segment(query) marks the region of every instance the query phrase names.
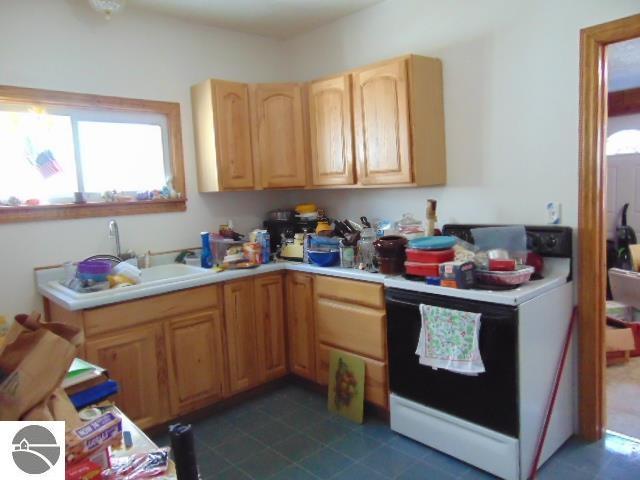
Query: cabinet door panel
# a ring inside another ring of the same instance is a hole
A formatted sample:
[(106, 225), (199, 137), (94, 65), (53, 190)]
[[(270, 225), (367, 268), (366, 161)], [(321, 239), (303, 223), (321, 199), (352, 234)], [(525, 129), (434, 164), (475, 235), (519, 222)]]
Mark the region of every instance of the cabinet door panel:
[(410, 156), (409, 110), (408, 99), (407, 60), (400, 60), (354, 73), (354, 117), (358, 178), (359, 182), (366, 185), (385, 184), (410, 183), (413, 179)]
[(108, 370), (110, 377), (119, 383), (120, 391), (113, 399), (123, 412), (141, 428), (147, 428), (162, 422), (168, 417), (166, 373), (166, 359), (162, 326), (158, 323), (125, 330), (118, 334), (112, 334), (87, 340), (85, 349), (88, 360)]
[(259, 377), (261, 381), (267, 381), (287, 374), (285, 335), (285, 321), (283, 295), (283, 278), (281, 274), (257, 277), (255, 281), (255, 307), (257, 326), (258, 355)]
[(350, 75), (345, 75), (340, 77), (311, 83), (309, 91), (309, 106), (312, 172), (314, 185), (348, 185), (354, 183), (353, 166), (353, 156)]
[(228, 359), (227, 363), (228, 367), (229, 388), (232, 394), (251, 388), (257, 384), (256, 322), (254, 317), (253, 288), (253, 280), (249, 278), (224, 284), (225, 321), (226, 341)]
[(253, 86), (252, 108), (254, 136), (256, 143), (254, 150), (254, 160), (256, 167), (260, 172), (261, 185), (265, 188), (300, 187), (306, 185), (306, 173), (304, 127), (301, 86), (295, 84), (262, 84)]
[(250, 133), (250, 122), (248, 89), (246, 84), (220, 81), (214, 81), (216, 136), (216, 142), (220, 179), (223, 189), (241, 189), (254, 187), (254, 180)]
[(290, 273), (287, 277), (287, 320), (289, 345), (289, 363), (291, 371), (296, 374), (315, 381), (316, 370), (315, 347), (315, 327), (313, 315), (313, 281), (311, 275), (296, 273)]
[(171, 380), (171, 397), (173, 414), (177, 416), (199, 407), (212, 403), (222, 398), (223, 394), (224, 372), (224, 354), (222, 336), (222, 318), (220, 312), (216, 310), (208, 310), (172, 320), (167, 323)]

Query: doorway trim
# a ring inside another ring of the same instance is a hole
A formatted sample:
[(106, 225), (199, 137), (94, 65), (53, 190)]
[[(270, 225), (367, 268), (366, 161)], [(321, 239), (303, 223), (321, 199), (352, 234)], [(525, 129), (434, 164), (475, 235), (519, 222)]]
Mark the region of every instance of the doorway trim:
[(585, 439), (593, 441), (600, 439), (605, 431), (605, 352), (604, 348), (606, 280), (606, 217), (605, 208), (606, 174), (604, 157), (605, 133), (607, 119), (606, 48), (609, 44), (640, 37), (640, 15), (635, 15), (581, 30), (580, 45), (579, 168), (578, 283), (578, 304), (580, 324), (579, 381), (579, 411), (580, 433)]

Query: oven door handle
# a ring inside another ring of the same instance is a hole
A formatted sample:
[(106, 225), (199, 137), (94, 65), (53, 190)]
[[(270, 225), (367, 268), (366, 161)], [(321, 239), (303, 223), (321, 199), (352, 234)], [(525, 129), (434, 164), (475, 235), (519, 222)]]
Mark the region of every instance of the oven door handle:
[(387, 303), (395, 304), (400, 305), (406, 306), (414, 308), (419, 308), (420, 303), (414, 303), (387, 297), (386, 300)]

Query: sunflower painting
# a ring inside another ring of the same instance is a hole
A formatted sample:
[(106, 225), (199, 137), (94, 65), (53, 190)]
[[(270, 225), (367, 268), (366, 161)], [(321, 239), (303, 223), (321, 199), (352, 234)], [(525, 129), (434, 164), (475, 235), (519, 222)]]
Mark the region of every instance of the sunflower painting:
[(339, 414), (357, 423), (362, 423), (363, 420), (365, 375), (365, 364), (362, 359), (333, 349), (330, 353), (329, 390), (328, 406), (329, 410)]

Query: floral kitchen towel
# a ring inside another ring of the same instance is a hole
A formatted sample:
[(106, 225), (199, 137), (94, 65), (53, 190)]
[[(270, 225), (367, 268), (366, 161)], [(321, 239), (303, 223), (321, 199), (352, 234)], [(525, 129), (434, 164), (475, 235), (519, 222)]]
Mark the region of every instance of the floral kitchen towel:
[(481, 314), (455, 310), (435, 306), (420, 304), (420, 311), (422, 324), (416, 352), (420, 358), (418, 363), (437, 369), (442, 368), (458, 373), (469, 375), (476, 375), (486, 371), (479, 351), (479, 338)]

